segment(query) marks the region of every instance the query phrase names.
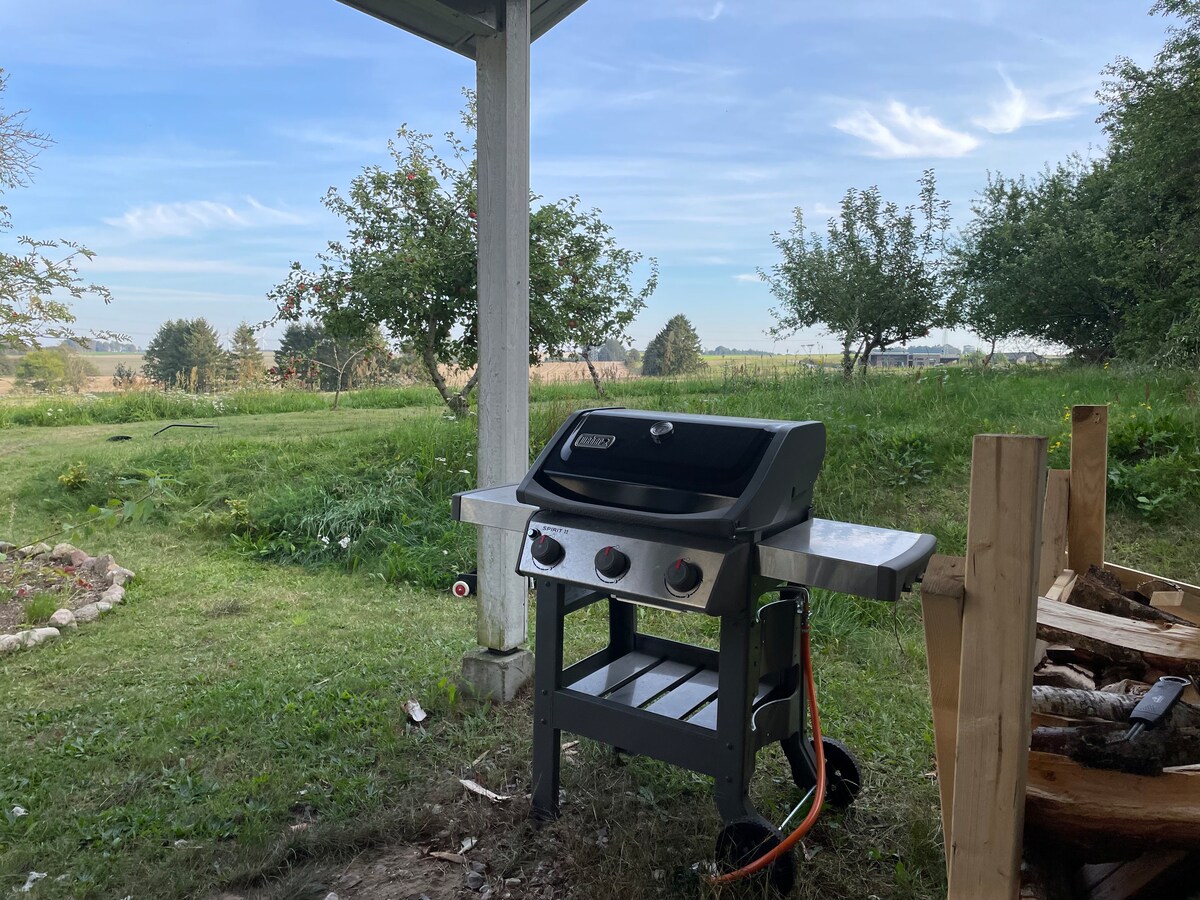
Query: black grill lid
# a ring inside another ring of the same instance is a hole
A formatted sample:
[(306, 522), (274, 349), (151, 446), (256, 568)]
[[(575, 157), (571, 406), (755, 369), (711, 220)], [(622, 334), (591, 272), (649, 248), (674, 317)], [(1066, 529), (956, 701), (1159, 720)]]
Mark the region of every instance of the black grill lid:
[(728, 536), (746, 533), (769, 534), (797, 523), (809, 517), (813, 486), (821, 467), (825, 449), (825, 428), (820, 422), (790, 422), (606, 408), (580, 411), (571, 415), (547, 445), (517, 489), (518, 501), (545, 509), (706, 534)]

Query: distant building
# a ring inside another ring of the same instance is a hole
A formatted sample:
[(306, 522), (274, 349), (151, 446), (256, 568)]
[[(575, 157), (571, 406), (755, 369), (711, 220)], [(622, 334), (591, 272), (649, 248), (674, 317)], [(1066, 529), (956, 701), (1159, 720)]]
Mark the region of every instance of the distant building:
[[(947, 345), (940, 353), (937, 347), (921, 348), (892, 348), (872, 354), (868, 365), (879, 368), (919, 368), (958, 363), (961, 358), (957, 349)], [(946, 347), (954, 353), (944, 352)]]
[(1017, 352), (1004, 352), (1006, 353), (996, 354), (1006, 359), (1009, 363), (1018, 364), (1028, 364), (1041, 363), (1045, 361), (1045, 357), (1037, 352), (1031, 351), (1019, 351)]

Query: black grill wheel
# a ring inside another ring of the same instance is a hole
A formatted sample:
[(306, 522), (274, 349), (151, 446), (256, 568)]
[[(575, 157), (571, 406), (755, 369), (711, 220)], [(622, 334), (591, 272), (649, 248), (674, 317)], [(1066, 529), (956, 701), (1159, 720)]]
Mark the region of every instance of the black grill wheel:
[[(781, 843), (781, 834), (761, 820), (745, 819), (731, 822), (724, 825), (718, 835), (716, 843), (716, 860), (722, 872), (731, 872), (755, 861)], [(794, 853), (789, 851), (773, 862), (764, 873), (758, 873), (742, 883), (761, 883), (765, 874), (772, 888), (782, 896), (790, 895), (795, 883), (796, 867)]]
[(848, 746), (836, 739), (822, 736), (826, 773), (826, 802), (843, 810), (851, 805), (861, 789), (862, 781), (861, 769), (855, 756)]

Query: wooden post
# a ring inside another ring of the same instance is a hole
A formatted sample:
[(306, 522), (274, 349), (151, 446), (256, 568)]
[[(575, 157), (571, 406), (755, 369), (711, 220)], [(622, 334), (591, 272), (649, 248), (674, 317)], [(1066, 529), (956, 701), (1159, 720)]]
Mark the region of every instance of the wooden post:
[[(479, 346), (478, 485), (482, 488), (520, 481), (529, 466), (528, 396), (529, 328), (528, 296), (529, 200), (529, 96), (530, 0), (503, 0), (503, 24), (498, 34), (476, 38), (478, 125), (478, 288)], [(481, 527), (478, 531), (479, 594), (477, 640), (482, 647), (505, 652), (517, 647), (527, 639), (527, 581), (513, 572), (522, 534)]]
[(947, 867), (950, 861), (951, 831), (958, 715), (965, 558), (939, 555), (932, 556), (922, 581), (920, 593), (926, 641), (939, 789)]
[(1038, 584), (1039, 595), (1044, 596), (1054, 584), (1066, 565), (1066, 552), (1068, 540), (1068, 517), (1070, 486), (1070, 472), (1065, 470), (1049, 470), (1047, 480), (1045, 502), (1043, 514), (1042, 537)]
[(981, 434), (974, 439), (968, 524), (956, 756), (950, 846), (949, 899), (958, 900), (1012, 900), (1018, 895), (1029, 746), (1032, 674), (1030, 664), (1035, 639), (1038, 566), (1046, 477), (1046, 438)]
[(1106, 405), (1091, 406), (1079, 405), (1072, 408), (1071, 462), (1069, 499), (1068, 544), (1069, 567), (1081, 576), (1086, 574), (1091, 565), (1102, 566), (1104, 561), (1107, 467), (1107, 435), (1108, 409)]

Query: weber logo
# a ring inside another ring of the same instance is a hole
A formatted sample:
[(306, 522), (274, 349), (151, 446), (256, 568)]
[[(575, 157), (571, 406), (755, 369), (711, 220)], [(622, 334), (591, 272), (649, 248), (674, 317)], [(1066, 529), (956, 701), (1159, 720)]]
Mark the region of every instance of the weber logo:
[(572, 445), (576, 448), (605, 450), (610, 448), (616, 441), (615, 435), (583, 433), (578, 436)]

